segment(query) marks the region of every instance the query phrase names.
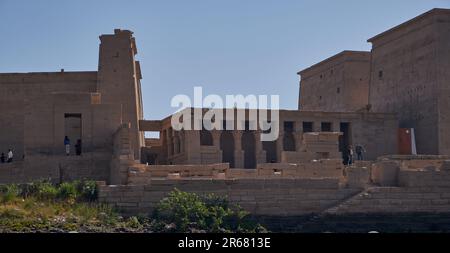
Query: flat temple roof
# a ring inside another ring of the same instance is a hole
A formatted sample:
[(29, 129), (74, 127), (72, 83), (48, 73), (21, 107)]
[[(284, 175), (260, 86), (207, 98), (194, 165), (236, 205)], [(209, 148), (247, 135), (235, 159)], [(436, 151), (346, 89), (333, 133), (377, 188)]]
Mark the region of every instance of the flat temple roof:
[(297, 73), (298, 75), (302, 75), (302, 74), (320, 66), (326, 63), (331, 62), (335, 60), (345, 56), (349, 56), (359, 54), (368, 54), (369, 56), (370, 52), (368, 51), (359, 51), (345, 50), (341, 52), (324, 60), (317, 63), (309, 67), (298, 72)]
[(434, 8), (429, 11), (422, 14), (401, 24), (394, 27), (375, 36), (367, 40), (367, 42), (369, 42), (373, 43), (373, 41), (378, 39), (386, 35), (394, 32), (406, 27), (411, 24), (428, 17), (431, 16), (438, 14), (450, 14), (450, 9), (436, 8)]

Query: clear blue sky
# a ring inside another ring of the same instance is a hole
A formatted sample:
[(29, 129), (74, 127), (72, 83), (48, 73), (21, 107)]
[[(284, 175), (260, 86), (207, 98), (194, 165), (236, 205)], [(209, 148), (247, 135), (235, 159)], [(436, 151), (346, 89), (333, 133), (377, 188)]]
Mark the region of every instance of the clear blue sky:
[(307, 1), (243, 0), (213, 0), (118, 1), (104, 0), (100, 1), (0, 0), (0, 72), (27, 72), (58, 71), (63, 67), (66, 71), (97, 70), (99, 35), (113, 32), (114, 28), (131, 29), (136, 37), (143, 76), (142, 84), (145, 114), (145, 119), (159, 119), (172, 113), (175, 109), (170, 107), (170, 99), (177, 94), (193, 95), (193, 86), (204, 86), (204, 93), (227, 94), (279, 94), (282, 108), (296, 109), (298, 99), (298, 78), (296, 72), (343, 50), (371, 50), (366, 40), (373, 36), (435, 7), (450, 8), (450, 0), (381, 0), (373, 1), (351, 0), (328, 1), (322, 0)]

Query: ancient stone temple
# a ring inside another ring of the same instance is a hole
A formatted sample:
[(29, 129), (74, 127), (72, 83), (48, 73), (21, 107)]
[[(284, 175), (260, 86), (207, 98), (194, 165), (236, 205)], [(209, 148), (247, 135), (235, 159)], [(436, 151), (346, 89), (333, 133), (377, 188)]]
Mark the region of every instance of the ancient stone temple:
[(372, 43), (372, 50), (368, 52), (345, 51), (298, 73), (301, 77), (299, 110), (328, 111), (348, 111), (367, 110), (371, 112), (397, 113), (399, 121), (399, 128), (414, 128), (418, 154), (435, 154), (450, 155), (450, 111), (450, 74), (448, 70), (450, 65), (450, 32), (449, 28), (450, 18), (450, 9), (434, 9), (371, 38), (367, 41)]
[[(341, 153), (332, 157), (341, 159), (348, 146), (354, 144), (363, 145), (367, 151), (366, 156), (371, 160), (383, 155), (396, 153), (397, 130), (398, 122), (394, 114), (362, 112), (330, 112), (287, 110), (280, 110), (278, 123), (279, 135), (277, 140), (269, 142), (260, 142), (261, 129), (251, 130), (247, 128), (243, 130), (203, 130), (173, 131), (171, 124), (171, 117), (158, 121), (141, 121), (141, 131), (161, 131), (160, 138), (147, 141), (148, 145), (143, 151), (142, 158), (145, 163), (154, 164), (198, 164), (229, 163), (231, 168), (256, 168), (258, 163), (292, 163), (301, 162), (311, 158), (302, 156), (305, 146), (303, 137), (304, 133), (317, 132), (335, 134), (336, 150), (331, 151)], [(330, 158), (327, 147), (323, 146), (323, 158)], [(238, 122), (234, 121), (233, 129), (237, 129)], [(252, 110), (245, 110), (248, 117)], [(234, 110), (235, 115), (241, 110)], [(227, 111), (233, 114), (233, 109)]]
[[(101, 35), (98, 71), (35, 73), (0, 73), (0, 107), (4, 108), (0, 122), (0, 152), (14, 151), (13, 163), (0, 163), (0, 183), (25, 182), (46, 178), (59, 182), (76, 179), (93, 179), (99, 181), (100, 200), (113, 205), (126, 212), (134, 213), (148, 211), (174, 187), (187, 191), (225, 194), (251, 212), (260, 215), (288, 215), (384, 211), (403, 212), (443, 212), (450, 209), (450, 160), (450, 135), (448, 129), (450, 125), (450, 10), (434, 9), (368, 40), (373, 44), (372, 52), (344, 51), (299, 72), (301, 77), (298, 110), (277, 110), (279, 116), (272, 127), (278, 129), (278, 139), (263, 142), (261, 137), (266, 130), (255, 127), (260, 111), (253, 109), (222, 109), (224, 115), (243, 114), (245, 123), (225, 120), (216, 123), (224, 127), (217, 130), (175, 130), (170, 116), (164, 119), (148, 120), (143, 118), (140, 63), (134, 59), (138, 50), (132, 31), (116, 29), (114, 34)], [(420, 156), (400, 148), (402, 129), (414, 130), (414, 144)], [(364, 158), (348, 165), (348, 151), (356, 145), (365, 147)], [(144, 132), (159, 132), (159, 138), (144, 138)], [(64, 142), (66, 135), (70, 141), (68, 154)], [(186, 108), (187, 115), (193, 114), (194, 108)], [(208, 109), (204, 108), (199, 115), (207, 113)]]
[[(135, 159), (139, 159), (140, 149), (144, 144), (144, 134), (138, 131), (139, 121), (143, 118), (140, 81), (141, 75), (139, 62), (134, 59), (137, 52), (135, 40), (130, 31), (116, 29), (113, 34), (100, 36), (99, 71), (69, 72), (23, 73), (0, 73), (0, 107), (5, 109), (0, 122), (0, 152), (6, 153), (11, 148), (14, 153), (14, 163), (1, 165), (11, 167), (0, 169), (0, 181), (23, 181), (40, 178), (77, 178), (86, 177), (106, 180), (109, 176), (110, 165), (113, 149), (113, 135), (122, 123), (129, 123), (132, 130), (129, 144), (132, 149)], [(69, 138), (71, 145), (70, 156), (66, 156), (64, 146), (65, 135)], [(80, 140), (81, 155), (76, 155), (75, 144)]]

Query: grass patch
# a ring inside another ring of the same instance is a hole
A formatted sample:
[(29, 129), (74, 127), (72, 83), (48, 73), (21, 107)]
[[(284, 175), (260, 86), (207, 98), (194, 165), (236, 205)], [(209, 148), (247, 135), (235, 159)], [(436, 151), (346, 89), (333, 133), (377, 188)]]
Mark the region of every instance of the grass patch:
[(213, 195), (201, 196), (176, 190), (170, 193), (168, 198), (163, 199), (157, 206), (155, 212), (151, 215), (136, 216), (124, 218), (110, 206), (97, 202), (97, 187), (95, 181), (77, 181), (54, 184), (47, 180), (20, 185), (14, 184), (0, 186), (0, 232), (69, 232), (73, 231), (82, 232), (257, 232), (266, 231), (260, 225), (252, 223), (247, 217), (248, 214), (238, 207), (231, 207), (226, 199)]

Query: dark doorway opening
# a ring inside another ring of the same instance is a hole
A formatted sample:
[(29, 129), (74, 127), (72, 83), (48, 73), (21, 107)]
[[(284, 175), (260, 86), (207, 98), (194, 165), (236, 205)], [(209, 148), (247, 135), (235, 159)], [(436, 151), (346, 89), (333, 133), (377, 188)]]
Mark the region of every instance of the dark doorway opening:
[(285, 123), (284, 121), (284, 127), (283, 146), (283, 150), (286, 151), (296, 151), (295, 139), (294, 134), (294, 126), (295, 126), (294, 122), (290, 121), (286, 121)]
[(241, 142), (242, 140), (242, 148), (244, 152), (244, 168), (251, 169), (257, 168), (256, 167), (256, 163), (255, 140), (254, 133), (249, 131), (244, 131), (242, 135)]
[(269, 163), (276, 163), (277, 161), (277, 146), (276, 141), (264, 141), (263, 143), (262, 141), (263, 150), (267, 151), (266, 152), (266, 162)]
[(153, 165), (157, 165), (158, 163), (158, 155), (155, 153), (149, 153), (144, 156), (146, 157), (143, 157), (143, 162), (144, 164)]
[(213, 138), (211, 132), (205, 129), (204, 129), (200, 131), (200, 145), (205, 146), (213, 146)]
[(232, 132), (228, 131), (222, 131), (220, 138), (220, 147), (222, 151), (222, 162), (225, 163), (229, 163), (230, 167), (231, 168), (235, 168), (234, 157), (234, 138)]
[(350, 142), (350, 123), (346, 122), (342, 122), (341, 124), (340, 122), (340, 132), (344, 133), (342, 134), (344, 135), (339, 136), (339, 151), (342, 152), (343, 163), (346, 164), (348, 163), (348, 148), (351, 143)]
[(65, 121), (65, 136), (69, 137), (70, 143), (70, 153), (71, 153), (75, 150), (72, 148), (76, 147), (77, 148), (76, 152), (80, 154), (81, 154), (81, 150), (82, 130), (82, 115), (77, 113), (67, 113), (64, 115)]

